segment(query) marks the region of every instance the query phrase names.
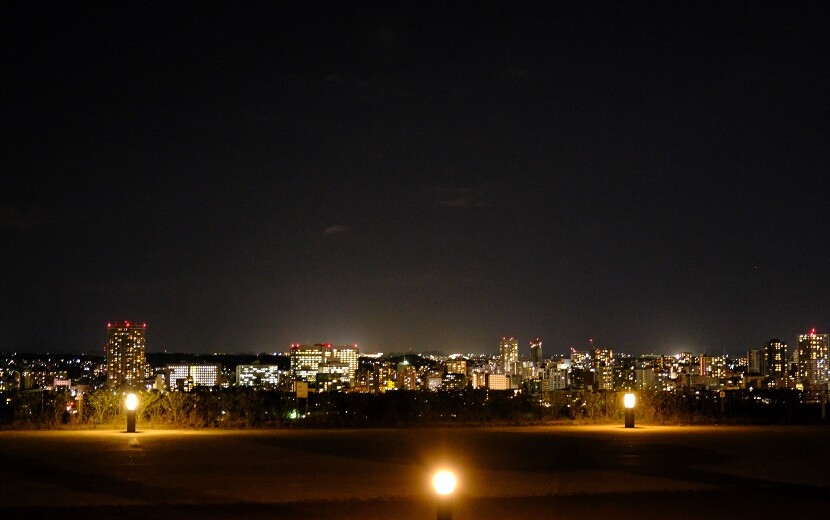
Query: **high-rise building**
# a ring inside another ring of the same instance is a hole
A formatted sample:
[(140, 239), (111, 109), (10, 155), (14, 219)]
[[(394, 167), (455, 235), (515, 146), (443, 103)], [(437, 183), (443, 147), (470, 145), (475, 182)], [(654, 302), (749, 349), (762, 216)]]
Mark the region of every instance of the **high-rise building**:
[(505, 374), (509, 376), (517, 373), (518, 367), (518, 351), (519, 349), (518, 340), (512, 337), (509, 338), (503, 337), (499, 346), (499, 352), (502, 364), (502, 368)]
[(788, 346), (786, 342), (782, 342), (778, 339), (771, 339), (765, 343), (763, 348), (764, 356), (764, 366), (765, 370), (764, 375), (772, 379), (771, 384), (776, 387), (786, 387), (786, 383), (788, 372)]
[(530, 342), (531, 355), (530, 359), (531, 363), (534, 367), (541, 367), (543, 360), (542, 347), (542, 343), (540, 339), (536, 337), (536, 340)]
[(797, 369), (797, 380), (803, 385), (805, 389), (821, 387), (826, 388), (830, 379), (828, 361), (830, 346), (830, 334), (824, 333), (817, 334), (814, 328), (809, 334), (798, 335), (797, 358), (798, 362)]
[(146, 366), (145, 349), (146, 323), (126, 322), (108, 323), (108, 341), (105, 348), (107, 372), (107, 386), (115, 388), (123, 386), (128, 387), (136, 387), (143, 382)]
[(594, 368), (603, 367), (609, 367), (613, 366), (613, 353), (612, 349), (602, 348), (595, 348), (593, 351), (592, 365)]
[(594, 376), (594, 388), (598, 390), (614, 390), (614, 371), (612, 367), (604, 365), (590, 369)]
[(762, 350), (758, 349), (752, 349), (747, 352), (747, 372), (750, 374), (765, 374), (766, 371), (764, 362), (765, 360)]
[(324, 358), (324, 348), (323, 344), (307, 345), (296, 344), (291, 346), (290, 355), (290, 369), (292, 380), (297, 381), (316, 382), (316, 376), (319, 368), (319, 364), (323, 362)]
[(404, 390), (417, 390), (419, 385), (418, 382), (418, 377), (416, 368), (412, 365), (408, 364), (398, 364), (397, 369), (397, 388)]
[(346, 374), (349, 382), (353, 384), (359, 361), (359, 349), (357, 344), (353, 345), (335, 346), (328, 344), (329, 348), (327, 362), (344, 364), (348, 366)]
[(561, 367), (554, 363), (550, 363), (540, 371), (541, 387), (542, 391), (549, 391), (567, 389), (570, 385), (570, 372), (565, 368)]

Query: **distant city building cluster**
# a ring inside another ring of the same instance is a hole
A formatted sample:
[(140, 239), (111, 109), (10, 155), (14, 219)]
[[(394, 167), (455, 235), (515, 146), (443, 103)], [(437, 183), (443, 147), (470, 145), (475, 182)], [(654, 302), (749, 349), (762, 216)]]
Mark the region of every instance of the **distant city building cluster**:
[(579, 389), (610, 390), (672, 391), (689, 388), (713, 390), (786, 389), (803, 391), (804, 401), (826, 400), (830, 386), (830, 347), (827, 333), (812, 331), (798, 336), (794, 349), (781, 339), (771, 339), (740, 358), (683, 352), (673, 355), (626, 355), (590, 341), (581, 349), (571, 347), (565, 354), (544, 357), (540, 338), (532, 340), (525, 356), (515, 337), (502, 337), (498, 345), (498, 355), (449, 355), (359, 353), (358, 345), (335, 345), (328, 343), (290, 345), (287, 352), (272, 356), (273, 362), (239, 360), (230, 367), (214, 361), (149, 362), (146, 350), (147, 324), (125, 321), (108, 324), (104, 360), (91, 356), (58, 356), (6, 357), (0, 366), (0, 391), (35, 389), (69, 389), (82, 392), (104, 386), (116, 389), (130, 388), (188, 392), (195, 389), (237, 386), (280, 391), (295, 391), (299, 382), (311, 392), (381, 392), (405, 390), (449, 391), (467, 388), (542, 392)]

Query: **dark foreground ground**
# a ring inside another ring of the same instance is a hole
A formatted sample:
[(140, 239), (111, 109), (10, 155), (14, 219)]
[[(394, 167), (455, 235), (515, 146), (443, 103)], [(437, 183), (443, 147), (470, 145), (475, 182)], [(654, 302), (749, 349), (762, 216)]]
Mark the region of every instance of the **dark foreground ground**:
[(0, 518), (123, 519), (259, 519), (290, 518), (337, 519), (430, 519), (436, 517), (436, 505), (428, 484), (432, 471), (441, 465), (456, 468), (462, 480), (454, 506), (454, 519), (500, 519), (526, 517), (565, 519), (733, 519), (830, 518), (830, 429), (823, 427), (643, 427), (639, 428), (559, 426), (531, 428), (477, 428), (305, 431), (140, 431), (134, 435), (115, 431), (0, 432)]

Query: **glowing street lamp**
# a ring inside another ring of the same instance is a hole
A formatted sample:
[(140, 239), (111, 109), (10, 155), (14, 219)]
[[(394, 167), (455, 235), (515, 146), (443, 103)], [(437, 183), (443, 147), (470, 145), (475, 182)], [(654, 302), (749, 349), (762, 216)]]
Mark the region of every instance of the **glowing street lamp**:
[(127, 418), (127, 433), (134, 433), (136, 430), (136, 410), (138, 403), (138, 397), (133, 393), (129, 393), (126, 398)]
[(625, 428), (634, 428), (634, 409), (636, 402), (636, 398), (635, 394), (631, 393), (626, 393), (624, 396), (625, 418)]
[(440, 470), (434, 474), (432, 481), (433, 487), (438, 497), (437, 520), (452, 520), (452, 502), (451, 497), (457, 486), (457, 479), (454, 473), (449, 470)]

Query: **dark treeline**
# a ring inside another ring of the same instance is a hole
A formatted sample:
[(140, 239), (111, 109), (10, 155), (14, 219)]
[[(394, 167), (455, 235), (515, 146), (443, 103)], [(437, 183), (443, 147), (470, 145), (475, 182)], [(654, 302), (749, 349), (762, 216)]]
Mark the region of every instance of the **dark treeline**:
[[(609, 423), (623, 421), (622, 392), (579, 390), (565, 390), (542, 393), (483, 390), (469, 390), (450, 392), (392, 391), (380, 394), (328, 392), (309, 394), (308, 399), (298, 399), (291, 393), (235, 388), (231, 389), (202, 389), (190, 393), (174, 392), (140, 392), (138, 423), (148, 428), (281, 428), (304, 427), (381, 427), (455, 425), (524, 425), (566, 423)], [(824, 422), (821, 405), (800, 403), (800, 392), (779, 390), (729, 391), (722, 398), (716, 391), (690, 390), (682, 392), (639, 392), (636, 410), (637, 421), (641, 424), (802, 424)], [(86, 393), (82, 403), (66, 392), (28, 391), (0, 394), (0, 426), (7, 428), (116, 427), (124, 420), (124, 394), (105, 389)]]

